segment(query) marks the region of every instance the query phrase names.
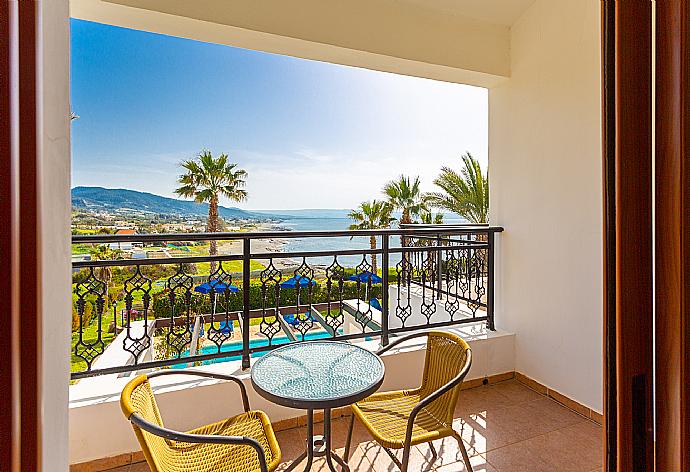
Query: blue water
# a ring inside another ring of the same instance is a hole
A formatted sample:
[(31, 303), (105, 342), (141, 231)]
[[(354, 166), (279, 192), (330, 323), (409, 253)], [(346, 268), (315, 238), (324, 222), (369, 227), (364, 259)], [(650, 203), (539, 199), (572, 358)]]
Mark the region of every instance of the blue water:
[[(302, 251), (326, 251), (337, 250), (370, 249), (370, 242), (369, 237), (332, 237), (330, 238), (315, 238), (289, 239), (283, 250), (287, 252)], [(284, 220), (278, 226), (293, 231), (342, 230), (348, 230), (353, 221), (348, 218), (294, 218)], [(355, 267), (362, 262), (362, 255), (357, 256), (338, 256), (338, 262), (345, 267)], [(315, 257), (307, 259), (309, 263), (318, 265), (327, 266), (333, 262), (333, 256), (328, 257)], [(388, 263), (392, 267), (400, 261), (400, 254), (392, 254)], [(390, 237), (390, 248), (400, 247), (400, 237)], [(459, 223), (463, 220), (449, 219), (446, 223), (453, 224)], [(381, 248), (381, 239), (380, 236), (377, 240), (377, 248)], [(381, 255), (378, 259), (379, 267), (381, 267)]]
[[(289, 239), (283, 250), (287, 252), (308, 251), (326, 251), (337, 250), (370, 249), (369, 237), (332, 237), (330, 238), (315, 238)], [(295, 218), (281, 222), (280, 227), (295, 231), (348, 230), (352, 220), (345, 218)], [(338, 262), (342, 265), (348, 267), (354, 267), (362, 262), (362, 256), (338, 256)], [(310, 264), (329, 265), (333, 262), (333, 257), (315, 257), (307, 259)]]
[[(237, 351), (242, 349), (242, 340), (221, 345), (220, 352), (228, 352)], [(303, 340), (312, 340), (323, 339), (331, 337), (329, 333), (325, 331), (306, 333)], [(202, 365), (207, 365), (241, 359), (241, 355), (235, 355), (226, 357), (202, 361)], [(269, 343), (267, 338), (250, 339), (250, 348), (261, 347), (268, 346)], [(214, 354), (218, 352), (218, 348), (214, 345), (210, 345), (198, 350), (197, 355)], [(273, 338), (273, 345), (289, 344), (289, 337), (284, 336), (277, 336)], [(252, 354), (253, 358), (259, 357), (270, 351), (261, 351)], [(179, 370), (185, 368), (188, 364), (177, 364), (171, 367)], [(189, 350), (182, 352), (182, 357), (189, 356)], [(302, 341), (301, 333), (295, 337), (298, 341)], [(338, 334), (342, 334), (342, 330), (338, 330)]]

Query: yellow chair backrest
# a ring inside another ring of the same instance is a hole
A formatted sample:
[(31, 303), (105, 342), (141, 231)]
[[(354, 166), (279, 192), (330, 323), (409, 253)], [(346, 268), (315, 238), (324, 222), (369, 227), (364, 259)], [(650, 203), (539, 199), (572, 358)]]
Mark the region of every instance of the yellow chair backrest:
[[(422, 400), (449, 382), (465, 368), (470, 350), (469, 345), (460, 337), (451, 333), (434, 331), (428, 334), (426, 355), (422, 385), (419, 391)], [(427, 408), (438, 419), (445, 422), (452, 423), (454, 410), (461, 387), (461, 381), (457, 386), (431, 403)]]
[[(163, 427), (163, 422), (152, 390), (150, 384), (146, 375), (139, 375), (128, 383), (122, 391), (120, 402), (122, 411), (128, 419), (135, 413), (145, 420), (158, 426)], [(145, 431), (133, 424), (133, 428), (145, 455), (149, 461), (149, 464), (154, 463), (158, 466), (163, 462), (171, 455), (172, 451), (167, 440), (161, 437)]]

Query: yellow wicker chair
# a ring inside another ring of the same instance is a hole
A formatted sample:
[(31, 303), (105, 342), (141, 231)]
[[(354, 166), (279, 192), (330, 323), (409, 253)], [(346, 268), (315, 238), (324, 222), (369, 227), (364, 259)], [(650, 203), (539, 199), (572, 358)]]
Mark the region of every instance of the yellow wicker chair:
[[(400, 338), (377, 352), (381, 354), (410, 339), (427, 336), (426, 356), (421, 387), (413, 390), (408, 390), (377, 393), (353, 405), (345, 451), (345, 461), (349, 456), (349, 452), (355, 416), (390, 456), (402, 472), (407, 472), (411, 446), (428, 442), (434, 456), (438, 455), (431, 441), (451, 436), (457, 440), (468, 471), (472, 471), (468, 455), (460, 435), (452, 429), (453, 414), (462, 382), (471, 365), (471, 350), (466, 342), (454, 334), (443, 332), (427, 332), (413, 334)], [(403, 457), (401, 462), (389, 449), (403, 449)]]
[[(131, 423), (150, 468), (153, 472), (255, 472), (273, 472), (281, 462), (281, 453), (269, 420), (266, 414), (260, 411), (251, 411), (245, 387), (239, 379), (231, 376), (195, 371), (162, 370), (148, 375), (139, 375), (128, 383), (122, 392), (120, 400), (122, 411)], [(245, 412), (237, 416), (183, 433), (168, 429), (164, 427), (149, 381), (152, 377), (183, 374), (233, 381), (239, 386)]]

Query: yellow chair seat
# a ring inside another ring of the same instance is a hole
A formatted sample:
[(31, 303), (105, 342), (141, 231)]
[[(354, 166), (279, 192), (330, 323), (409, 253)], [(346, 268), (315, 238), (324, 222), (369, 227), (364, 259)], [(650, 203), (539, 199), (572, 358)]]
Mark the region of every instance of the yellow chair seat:
[[(378, 443), (385, 447), (393, 449), (399, 449), (404, 447), (407, 424), (413, 408), (421, 401), (421, 395), (415, 391), (395, 391), (375, 394), (351, 406), (353, 412)], [(411, 445), (424, 443), (451, 435), (452, 431), (451, 425), (446, 424), (435, 417), (428, 409), (424, 408), (416, 416), (412, 432)]]
[[(172, 463), (165, 466), (164, 470), (210, 472), (234, 472), (259, 471), (259, 462), (255, 450), (249, 447), (240, 445), (194, 444), (180, 442), (168, 441), (171, 454)], [(234, 417), (189, 431), (189, 434), (209, 435), (242, 436), (253, 438), (259, 442), (266, 455), (267, 467), (271, 472), (277, 468), (281, 460), (281, 455), (268, 416), (262, 411), (254, 410)]]

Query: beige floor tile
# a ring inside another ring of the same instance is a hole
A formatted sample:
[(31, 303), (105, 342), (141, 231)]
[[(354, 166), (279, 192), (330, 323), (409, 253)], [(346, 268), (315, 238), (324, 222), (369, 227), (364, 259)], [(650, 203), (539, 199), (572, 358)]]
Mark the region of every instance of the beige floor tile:
[[(452, 437), (448, 437), (443, 439), (434, 441), (433, 443), (436, 450), (437, 456), (433, 462), (433, 466), (437, 468), (444, 467), (447, 465), (463, 461), (462, 453), (456, 440)], [(431, 450), (427, 444), (420, 444), (417, 447), (420, 452), (429, 458), (429, 461), (432, 461), (433, 457)], [(471, 449), (465, 444), (468, 454), (470, 454)]]
[[(283, 462), (277, 471), (284, 470), (296, 458), (303, 453), (306, 447), (306, 428), (302, 427), (297, 429), (287, 430), (276, 433), (283, 457)], [(348, 463), (353, 471), (366, 471), (371, 470), (371, 466), (364, 452), (366, 444), (371, 438), (363, 427), (356, 422), (353, 431), (353, 437), (351, 445), (350, 456)], [(331, 429), (332, 435), (332, 448), (336, 454), (343, 458), (349, 418), (340, 418), (333, 420)], [(327, 466), (324, 458), (315, 458), (312, 467), (312, 471), (327, 470)], [(323, 434), (322, 424), (316, 424), (314, 434), (319, 435)], [(304, 463), (297, 467), (295, 471), (302, 471)]]
[(543, 446), (553, 459), (552, 463), (565, 472), (592, 471), (603, 464), (601, 427), (589, 421), (587, 421), (546, 434), (543, 438)]
[[(335, 449), (344, 448), (347, 436), (350, 417), (333, 420), (331, 427), (332, 440), (332, 447)], [(372, 437), (359, 421), (355, 421), (353, 426), (352, 443), (351, 443), (353, 447), (360, 443), (371, 441)], [(320, 429), (318, 434), (321, 434)]]
[(149, 472), (150, 470), (146, 462), (138, 462), (140, 463), (132, 464), (130, 467), (128, 472)]
[[(369, 461), (376, 472), (398, 472), (398, 468), (383, 448), (373, 441), (364, 446), (363, 444), (365, 456)], [(408, 470), (418, 472), (428, 472), (434, 470), (436, 465), (432, 460), (428, 451), (428, 447), (421, 450), (414, 446), (411, 451)], [(399, 460), (402, 460), (402, 450), (393, 450), (394, 453)]]
[(514, 380), (497, 383), (488, 387), (510, 398), (513, 404), (517, 404), (538, 399), (544, 396), (542, 395), (519, 382)]
[[(472, 467), (473, 472), (497, 472), (495, 468), (488, 463), (484, 457), (480, 455), (477, 455), (469, 459)], [(440, 472), (467, 472), (464, 462), (460, 461), (460, 462), (448, 464), (437, 468), (435, 471)]]
[(472, 455), (485, 452), (578, 423), (586, 420), (550, 399), (543, 398), (508, 407), (471, 414), (464, 414), (454, 421), (454, 429), (460, 433), (465, 441), (471, 447), (468, 452)]
[(461, 391), (458, 398), (455, 411), (455, 416), (508, 407), (515, 404), (510, 398), (499, 391), (489, 386), (483, 386), (476, 388)]
[(548, 457), (543, 450), (532, 446), (531, 440), (521, 442), (517, 443), (490, 451), (485, 454), (486, 459), (498, 472), (548, 472), (561, 471), (560, 467), (555, 469)]
[(597, 426), (589, 422), (583, 422), (520, 442), (487, 452), (485, 456), (488, 462), (500, 471), (513, 472), (529, 471), (538, 472), (542, 471), (577, 472), (589, 472), (597, 468), (601, 463), (601, 446), (600, 431)]
[(464, 414), (486, 411), (492, 411), (497, 409), (509, 407), (530, 401), (536, 400), (545, 397), (514, 380), (510, 380), (494, 384), (461, 391), (455, 410), (456, 416), (460, 416)]
[(276, 437), (282, 454), (282, 462), (277, 470), (279, 471), (283, 470), (291, 464), (293, 460), (297, 458), (305, 450), (306, 444), (306, 436), (304, 428), (297, 428), (293, 429), (285, 430), (276, 433)]
[(107, 472), (151, 472), (146, 462), (139, 462), (134, 464), (130, 465), (123, 466), (112, 469), (108, 469)]

